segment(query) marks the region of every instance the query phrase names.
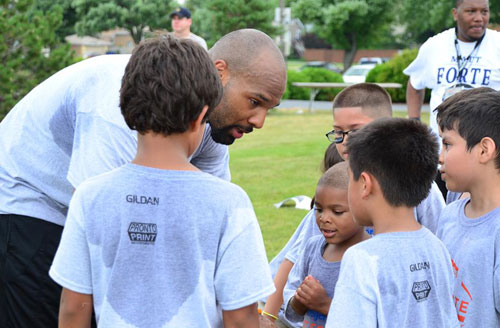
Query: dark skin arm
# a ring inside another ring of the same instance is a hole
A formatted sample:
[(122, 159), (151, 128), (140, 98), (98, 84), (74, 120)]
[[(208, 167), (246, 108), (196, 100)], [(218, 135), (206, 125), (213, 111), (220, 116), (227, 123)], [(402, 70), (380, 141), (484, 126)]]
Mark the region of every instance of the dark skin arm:
[[(327, 315), (331, 304), (332, 299), (330, 298), (321, 284), (318, 280), (311, 276), (307, 276), (306, 278), (297, 290), (295, 295), (292, 300), (292, 302), (296, 302), (300, 310), (300, 304), (307, 309), (311, 309), (320, 313)], [(292, 307), (294, 306), (294, 303), (291, 303)], [(297, 311), (297, 313), (302, 314)]]
[(421, 115), (421, 109), (423, 104), (425, 93), (425, 89), (418, 90), (414, 88), (411, 83), (409, 78), (407, 85), (406, 96), (406, 100), (408, 108), (408, 118), (416, 118), (420, 119)]

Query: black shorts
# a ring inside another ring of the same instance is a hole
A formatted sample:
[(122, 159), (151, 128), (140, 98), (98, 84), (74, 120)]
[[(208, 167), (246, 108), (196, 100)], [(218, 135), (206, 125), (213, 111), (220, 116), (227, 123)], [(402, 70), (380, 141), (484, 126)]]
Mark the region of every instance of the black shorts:
[(26, 216), (9, 214), (0, 216), (0, 327), (4, 328), (17, 327), (42, 327), (46, 328), (57, 327), (60, 296), (62, 288), (49, 277), (48, 272), (51, 265), (61, 238), (63, 227), (46, 221)]

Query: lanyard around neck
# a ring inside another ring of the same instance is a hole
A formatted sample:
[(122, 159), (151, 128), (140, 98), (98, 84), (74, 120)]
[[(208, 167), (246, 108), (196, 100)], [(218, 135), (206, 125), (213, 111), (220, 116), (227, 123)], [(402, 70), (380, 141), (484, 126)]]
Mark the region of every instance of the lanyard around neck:
[(483, 34), (480, 39), (477, 40), (475, 45), (473, 49), (469, 55), (465, 58), (462, 58), (459, 46), (458, 39), (458, 30), (456, 26), (455, 29), (455, 38), (454, 42), (456, 51), (456, 57), (458, 69), (458, 76), (459, 80), (462, 75), (463, 70), (471, 63), (470, 58), (478, 52), (479, 48), (480, 45), (486, 33), (486, 30)]

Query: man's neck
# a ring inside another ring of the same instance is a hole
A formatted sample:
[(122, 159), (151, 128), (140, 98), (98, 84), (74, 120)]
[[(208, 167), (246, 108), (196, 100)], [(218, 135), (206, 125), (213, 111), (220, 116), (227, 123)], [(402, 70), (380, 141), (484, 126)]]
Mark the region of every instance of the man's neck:
[(190, 34), (190, 30), (186, 30), (186, 31), (175, 32), (174, 30), (174, 33), (175, 37), (183, 39), (181, 38), (187, 38), (189, 37), (191, 33)]

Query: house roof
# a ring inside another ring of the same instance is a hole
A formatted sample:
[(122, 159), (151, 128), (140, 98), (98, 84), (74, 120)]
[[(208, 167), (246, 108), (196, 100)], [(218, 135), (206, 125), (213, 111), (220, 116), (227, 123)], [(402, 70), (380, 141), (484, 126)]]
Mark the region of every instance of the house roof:
[(104, 40), (89, 36), (84, 36), (80, 37), (75, 34), (64, 37), (66, 41), (72, 45), (94, 46), (111, 46), (112, 44), (113, 43)]

